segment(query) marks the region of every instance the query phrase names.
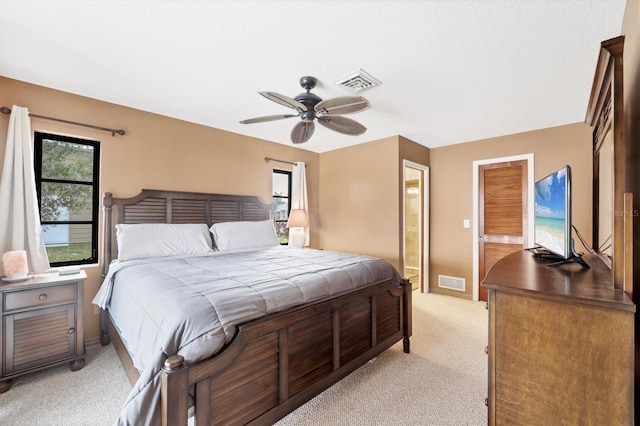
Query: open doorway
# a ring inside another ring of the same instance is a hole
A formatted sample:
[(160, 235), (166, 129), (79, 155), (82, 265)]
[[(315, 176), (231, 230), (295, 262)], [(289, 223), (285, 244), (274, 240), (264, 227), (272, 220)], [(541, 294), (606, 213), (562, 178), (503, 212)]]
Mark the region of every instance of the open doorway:
[(428, 190), (429, 186), (428, 177), (428, 167), (404, 159), (403, 164), (403, 254), (402, 273), (404, 277), (410, 279), (412, 285), (412, 289), (427, 293), (429, 288), (428, 279), (428, 197)]

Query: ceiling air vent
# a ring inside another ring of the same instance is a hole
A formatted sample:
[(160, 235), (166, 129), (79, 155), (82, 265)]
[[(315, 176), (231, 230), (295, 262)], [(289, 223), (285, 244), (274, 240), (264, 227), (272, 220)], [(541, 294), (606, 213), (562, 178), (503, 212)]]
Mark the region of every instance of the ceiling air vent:
[(353, 89), (356, 93), (365, 89), (372, 88), (383, 83), (361, 69), (359, 70), (347, 76), (342, 78), (335, 82), (336, 84), (341, 85), (345, 87)]

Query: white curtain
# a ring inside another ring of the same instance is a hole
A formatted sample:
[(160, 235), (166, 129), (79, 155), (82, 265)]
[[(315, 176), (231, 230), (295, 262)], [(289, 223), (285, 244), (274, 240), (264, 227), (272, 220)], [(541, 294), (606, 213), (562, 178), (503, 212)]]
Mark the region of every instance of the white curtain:
[(38, 273), (46, 270), (50, 267), (42, 236), (35, 181), (34, 164), (34, 154), (28, 109), (13, 105), (8, 128), (4, 161), (0, 183), (0, 254), (13, 250), (26, 250), (30, 271)]
[[(310, 222), (308, 207), (307, 187), (306, 180), (306, 166), (304, 162), (295, 162), (292, 173), (292, 180), (291, 209), (304, 209)], [(304, 231), (305, 235), (305, 241), (304, 246), (309, 246), (309, 228), (290, 228), (290, 231), (294, 229), (294, 232), (300, 232)]]

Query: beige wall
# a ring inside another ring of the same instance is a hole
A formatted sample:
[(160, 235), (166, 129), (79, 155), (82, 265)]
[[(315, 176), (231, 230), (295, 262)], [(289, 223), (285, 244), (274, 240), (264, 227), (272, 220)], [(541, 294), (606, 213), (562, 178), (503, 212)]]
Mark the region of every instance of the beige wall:
[(424, 165), (429, 165), (429, 149), (401, 136), (395, 136), (379, 140), (323, 153), (320, 162), (320, 244), (324, 249), (356, 253), (363, 253), (384, 258), (389, 261), (400, 271), (402, 261), (402, 193), (403, 187), (402, 160), (406, 159)]
[[(563, 126), (438, 148), (431, 149), (431, 189), (430, 288), (435, 291), (457, 295), (461, 293), (437, 288), (437, 278), (439, 274), (465, 278), (467, 289), (465, 295), (471, 298), (473, 293), (473, 228), (463, 228), (463, 219), (473, 220), (473, 161), (533, 153), (535, 166), (534, 181), (539, 179), (567, 164), (572, 167), (573, 223), (590, 245), (591, 240), (592, 162), (590, 128), (584, 123)], [(584, 251), (583, 247), (575, 236), (577, 251)]]
[[(102, 126), (126, 129), (127, 135), (112, 137), (109, 133), (37, 119), (31, 119), (32, 130), (50, 132), (83, 138), (96, 139), (101, 142), (101, 192), (111, 192), (120, 198), (136, 195), (143, 188), (257, 195), (263, 203), (271, 203), (271, 173), (273, 168), (291, 169), (290, 165), (263, 161), (265, 156), (290, 161), (304, 161), (308, 164), (307, 177), (309, 196), (312, 246), (318, 247), (318, 217), (319, 203), (319, 154), (215, 129), (75, 95), (0, 77), (0, 106), (27, 106), (31, 113)], [(100, 284), (100, 268), (87, 268), (88, 277), (85, 294), (86, 339), (96, 339), (99, 332), (99, 319), (90, 303)], [(0, 114), (0, 168), (4, 154), (9, 116)]]
[(384, 258), (390, 261), (396, 268), (399, 264), (398, 242), (398, 230), (397, 225), (399, 220), (398, 197), (398, 165), (396, 159), (398, 155), (397, 137), (393, 137), (323, 153), (320, 162), (320, 244), (323, 249), (355, 253), (363, 253)]
[(400, 136), (398, 138), (399, 150), (399, 154), (400, 166), (403, 160), (407, 160), (412, 161), (416, 163), (428, 166), (430, 161), (430, 149), (416, 143), (404, 137)]

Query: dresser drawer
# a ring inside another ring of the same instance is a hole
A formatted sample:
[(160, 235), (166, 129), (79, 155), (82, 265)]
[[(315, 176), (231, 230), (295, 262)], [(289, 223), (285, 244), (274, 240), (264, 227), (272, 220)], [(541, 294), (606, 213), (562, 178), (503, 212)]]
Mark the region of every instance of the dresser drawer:
[(63, 285), (39, 288), (28, 290), (24, 290), (12, 292), (8, 292), (4, 294), (4, 310), (8, 311), (33, 307), (38, 307), (67, 302), (72, 303), (76, 301), (77, 297), (77, 284), (73, 283)]

